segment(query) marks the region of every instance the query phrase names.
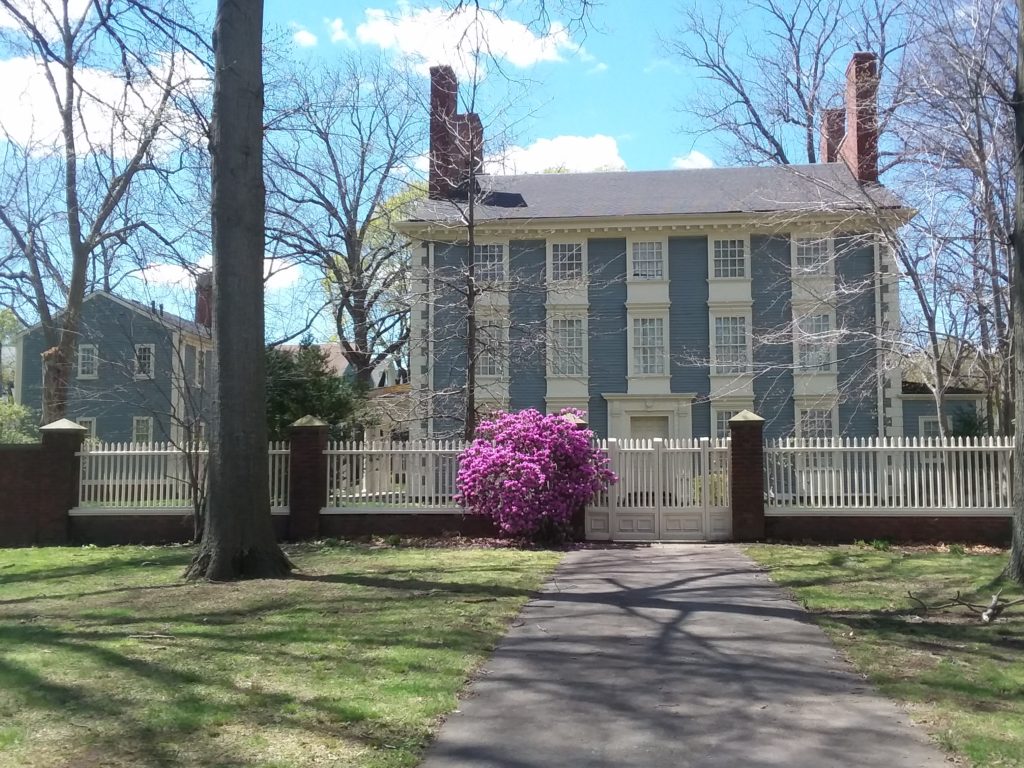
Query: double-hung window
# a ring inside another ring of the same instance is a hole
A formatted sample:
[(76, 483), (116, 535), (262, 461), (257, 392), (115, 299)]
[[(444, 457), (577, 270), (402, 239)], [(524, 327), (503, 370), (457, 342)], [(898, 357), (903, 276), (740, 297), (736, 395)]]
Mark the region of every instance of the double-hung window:
[(799, 319), (796, 324), (798, 369), (802, 371), (829, 371), (832, 362), (831, 345), (831, 317), (827, 314), (820, 314), (803, 317)]
[(746, 318), (741, 316), (716, 317), (714, 321), (715, 331), (715, 363), (716, 373), (723, 374), (735, 374), (747, 372), (748, 366), (747, 329)]
[(153, 379), (155, 376), (155, 345), (151, 344), (137, 344), (134, 349), (133, 374), (136, 379)]
[(801, 438), (830, 439), (834, 436), (833, 423), (833, 413), (831, 409), (812, 408), (799, 410), (799, 425)]
[(551, 323), (551, 332), (549, 352), (551, 363), (551, 374), (555, 376), (581, 376), (585, 374), (584, 357), (584, 331), (582, 318), (552, 318)]
[(729, 421), (739, 412), (731, 410), (715, 410), (715, 438), (725, 438), (729, 436)]
[(714, 240), (713, 247), (713, 273), (715, 278), (742, 278), (746, 276), (746, 264), (745, 241), (741, 239), (727, 239), (723, 240)]
[(506, 346), (505, 329), (495, 321), (485, 320), (478, 320), (476, 339), (477, 352), (476, 375), (483, 378), (501, 378), (504, 374), (504, 365), (506, 357)]
[(635, 279), (646, 280), (662, 280), (664, 275), (663, 243), (660, 241), (651, 241), (647, 242), (632, 242), (632, 274)]
[(564, 281), (581, 280), (583, 276), (583, 247), (581, 243), (553, 243), (552, 248), (552, 281)]
[(829, 267), (829, 247), (828, 238), (823, 236), (816, 237), (795, 237), (795, 265), (798, 272), (808, 274), (820, 274), (826, 272)]
[(633, 339), (634, 373), (640, 375), (665, 375), (666, 371), (665, 360), (665, 319), (661, 317), (633, 318)]
[(77, 348), (77, 379), (98, 379), (98, 350), (96, 345), (90, 344), (80, 344)]
[(153, 419), (150, 417), (141, 417), (137, 416), (133, 418), (133, 433), (132, 442), (135, 443), (147, 444), (152, 442), (153, 438)]
[(474, 275), (477, 282), (486, 283), (499, 283), (505, 280), (504, 246), (500, 244), (482, 244), (475, 245), (473, 255)]

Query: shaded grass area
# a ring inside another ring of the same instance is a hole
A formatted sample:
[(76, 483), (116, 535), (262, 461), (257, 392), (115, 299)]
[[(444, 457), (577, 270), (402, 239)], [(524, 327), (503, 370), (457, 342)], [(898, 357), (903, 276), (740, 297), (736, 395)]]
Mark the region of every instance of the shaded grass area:
[(442, 716), (454, 708), (458, 690), (505, 630), (508, 622), (559, 560), (558, 553), (498, 549), (378, 548), (345, 545), (291, 548), (288, 552), (301, 570), (298, 579), (219, 585), (183, 583), (180, 577), (192, 553), (187, 547), (60, 548), (0, 550), (0, 767), (238, 766), (289, 767), (329, 765), (369, 767), (414, 766)]
[(1010, 613), (989, 627), (961, 607), (923, 616), (906, 594), (909, 589), (930, 604), (945, 602), (959, 589), (965, 598), (984, 603), (1001, 587), (1004, 599), (1021, 595), (1020, 589), (1002, 580), (1007, 553), (972, 554), (903, 549), (880, 551), (867, 547), (807, 547), (767, 545), (747, 548), (748, 554), (769, 569), (775, 581), (790, 588), (843, 651), (884, 693), (907, 704), (915, 720), (923, 724), (943, 747), (975, 766), (1024, 766), (1024, 612)]

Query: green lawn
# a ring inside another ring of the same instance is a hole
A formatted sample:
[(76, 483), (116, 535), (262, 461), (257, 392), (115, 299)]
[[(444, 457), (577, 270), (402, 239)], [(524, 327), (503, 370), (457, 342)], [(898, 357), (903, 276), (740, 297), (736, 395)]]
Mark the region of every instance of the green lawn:
[(414, 766), (443, 715), (455, 707), (458, 690), (503, 633), (509, 621), (559, 560), (558, 553), (497, 549), (432, 549), (325, 546), (294, 548), (290, 553), (301, 570), (300, 579), (220, 585), (182, 583), (179, 577), (192, 551), (179, 547), (60, 548), (0, 550), (0, 766), (100, 768), (127, 766)]
[(918, 619), (907, 589), (931, 603), (946, 602), (958, 589), (984, 603), (1002, 585), (1004, 598), (1018, 597), (1022, 592), (999, 579), (1007, 554), (966, 554), (913, 550), (878, 551), (870, 547), (804, 547), (769, 545), (749, 547), (747, 553), (771, 570), (773, 580), (792, 589), (844, 652), (888, 695), (905, 703), (915, 719), (928, 729), (944, 748), (965, 758), (973, 766), (1024, 766), (1024, 612), (1018, 608), (990, 627), (958, 608)]

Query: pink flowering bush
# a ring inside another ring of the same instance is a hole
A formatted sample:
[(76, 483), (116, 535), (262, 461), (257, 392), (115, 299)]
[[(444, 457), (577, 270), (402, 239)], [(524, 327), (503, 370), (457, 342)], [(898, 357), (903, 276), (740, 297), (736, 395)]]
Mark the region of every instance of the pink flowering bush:
[(491, 518), (503, 534), (516, 537), (558, 539), (568, 534), (572, 513), (589, 501), (593, 495), (618, 479), (607, 465), (607, 456), (592, 444), (593, 433), (562, 417), (568, 413), (581, 418), (581, 412), (566, 408), (558, 415), (546, 415), (530, 409), (513, 413), (500, 413), (479, 425), (476, 438), (460, 457), (457, 501), (469, 512)]

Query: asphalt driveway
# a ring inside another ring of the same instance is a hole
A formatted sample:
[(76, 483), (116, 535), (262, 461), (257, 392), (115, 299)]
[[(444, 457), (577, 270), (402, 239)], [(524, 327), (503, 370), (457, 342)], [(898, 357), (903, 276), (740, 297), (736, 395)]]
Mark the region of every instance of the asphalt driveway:
[(918, 768), (950, 765), (895, 704), (881, 697), (840, 658), (820, 628), (736, 547), (728, 545), (667, 545), (637, 548), (577, 551), (568, 555), (539, 599), (530, 602), (440, 733), (421, 768), (498, 767), (525, 768), (561, 766), (683, 768), (690, 766), (820, 768), (839, 766)]

